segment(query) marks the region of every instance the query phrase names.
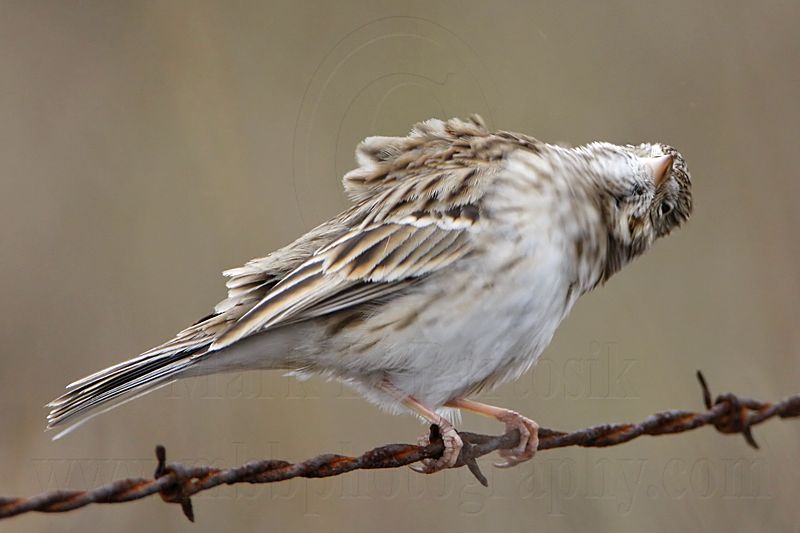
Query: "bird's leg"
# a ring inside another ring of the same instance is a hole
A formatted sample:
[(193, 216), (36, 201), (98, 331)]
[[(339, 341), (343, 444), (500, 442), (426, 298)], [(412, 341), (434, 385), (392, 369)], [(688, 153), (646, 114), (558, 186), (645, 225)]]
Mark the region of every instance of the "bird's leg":
[[(406, 394), (386, 380), (381, 385), (381, 389), (393, 396), (405, 406), (427, 421), (438, 426), (445, 449), (441, 457), (437, 459), (427, 459), (422, 461), (422, 467), (410, 466), (417, 472), (430, 474), (453, 466), (457, 461), (463, 442), (452, 424), (434, 411), (417, 401), (413, 396)], [(418, 441), (420, 445), (427, 445), (430, 437), (426, 434), (419, 437)]]
[(528, 460), (533, 457), (538, 447), (539, 441), (538, 435), (539, 425), (532, 420), (525, 417), (514, 411), (466, 399), (458, 399), (446, 403), (446, 406), (469, 411), (486, 416), (492, 417), (504, 423), (507, 431), (517, 429), (520, 434), (520, 440), (518, 446), (509, 450), (500, 450), (499, 454), (506, 460), (502, 463), (496, 463), (495, 467), (507, 468)]

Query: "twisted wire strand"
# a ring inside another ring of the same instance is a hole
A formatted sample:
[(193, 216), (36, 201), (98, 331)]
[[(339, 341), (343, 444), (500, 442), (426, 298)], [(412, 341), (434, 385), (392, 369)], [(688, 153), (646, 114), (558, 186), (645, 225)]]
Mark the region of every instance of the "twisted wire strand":
[[(157, 467), (153, 478), (132, 478), (119, 480), (90, 490), (56, 490), (25, 498), (0, 497), (0, 519), (30, 512), (66, 512), (95, 503), (117, 503), (141, 499), (157, 493), (167, 502), (180, 504), (186, 517), (194, 522), (191, 496), (219, 485), (241, 483), (270, 483), (299, 477), (316, 478), (335, 476), (356, 470), (396, 468), (426, 459), (438, 458), (445, 450), (436, 425), (431, 427), (430, 445), (424, 446), (405, 444), (390, 444), (376, 448), (356, 457), (333, 454), (324, 454), (299, 463), (271, 459), (251, 462), (234, 468), (222, 469), (205, 466), (189, 466), (166, 463), (166, 452), (163, 446), (156, 446)], [(774, 417), (787, 418), (800, 417), (800, 393), (772, 403), (737, 396), (729, 393), (720, 395), (712, 402), (711, 395), (703, 375), (698, 371), (697, 376), (702, 388), (706, 411), (700, 413), (678, 410), (659, 412), (638, 423), (603, 424), (571, 432), (565, 432), (544, 428), (539, 429), (539, 451), (570, 446), (599, 447), (618, 445), (645, 435), (654, 436), (684, 432), (710, 424), (724, 434), (742, 433), (750, 447), (759, 448), (751, 433), (751, 427)], [(476, 462), (477, 458), (497, 450), (515, 448), (520, 438), (517, 429), (499, 436), (460, 432), (464, 445), (455, 467), (467, 466), (482, 484), (489, 485)]]

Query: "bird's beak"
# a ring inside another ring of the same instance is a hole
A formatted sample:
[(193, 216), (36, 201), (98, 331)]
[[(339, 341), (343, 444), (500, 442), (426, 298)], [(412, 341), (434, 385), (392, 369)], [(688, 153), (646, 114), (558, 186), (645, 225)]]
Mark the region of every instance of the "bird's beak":
[(672, 165), (673, 158), (670, 154), (652, 158), (644, 158), (644, 161), (651, 170), (653, 174), (655, 187), (657, 188), (665, 182), (669, 176)]

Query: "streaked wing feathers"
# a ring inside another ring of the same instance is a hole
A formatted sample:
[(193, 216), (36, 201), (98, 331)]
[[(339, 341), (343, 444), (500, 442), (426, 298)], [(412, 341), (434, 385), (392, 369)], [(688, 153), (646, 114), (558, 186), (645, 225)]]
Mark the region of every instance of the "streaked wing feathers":
[(407, 137), (369, 137), (358, 148), (356, 154), (359, 167), (343, 177), (344, 189), (356, 203), (352, 208), (283, 249), (228, 272), (229, 298), (217, 305), (216, 312), (226, 315), (238, 310), (240, 317), (211, 344), (210, 351), (221, 349), (255, 332), (313, 317), (387, 297), (408, 286), (409, 282), (451, 264), (470, 251), (470, 232), (480, 217), (480, 203), (490, 176), (502, 168), (505, 155), (515, 149), (536, 150), (538, 142), (531, 138), (506, 132), (489, 132), (480, 117), (475, 116), (468, 120), (431, 120), (418, 123)]
[(417, 220), (417, 225), (406, 223), (381, 224), (349, 232), (329, 245), (322, 248), (312, 257), (274, 286), (262, 300), (213, 343), (211, 350), (221, 349), (255, 332), (280, 325), (295, 322), (337, 310), (385, 297), (409, 286), (408, 280), (421, 277), (462, 257), (470, 250), (467, 227), (443, 228), (432, 218), (425, 221)]

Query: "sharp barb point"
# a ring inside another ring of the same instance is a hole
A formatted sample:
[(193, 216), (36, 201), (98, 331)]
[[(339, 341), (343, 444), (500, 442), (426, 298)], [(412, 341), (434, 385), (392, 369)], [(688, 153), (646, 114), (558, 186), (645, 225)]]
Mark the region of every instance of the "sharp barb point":
[(702, 390), (704, 403), (706, 408), (710, 409), (712, 405), (711, 394), (706, 380), (703, 374), (700, 370), (696, 370), (696, 376), (700, 384)]
[(195, 521), (192, 503), (190, 499), (185, 499), (181, 504), (182, 509), (183, 513), (190, 522), (194, 522)]
[(761, 449), (755, 440), (750, 427), (748, 426), (743, 430), (743, 434), (747, 443), (753, 448), (759, 450), (757, 449)]

